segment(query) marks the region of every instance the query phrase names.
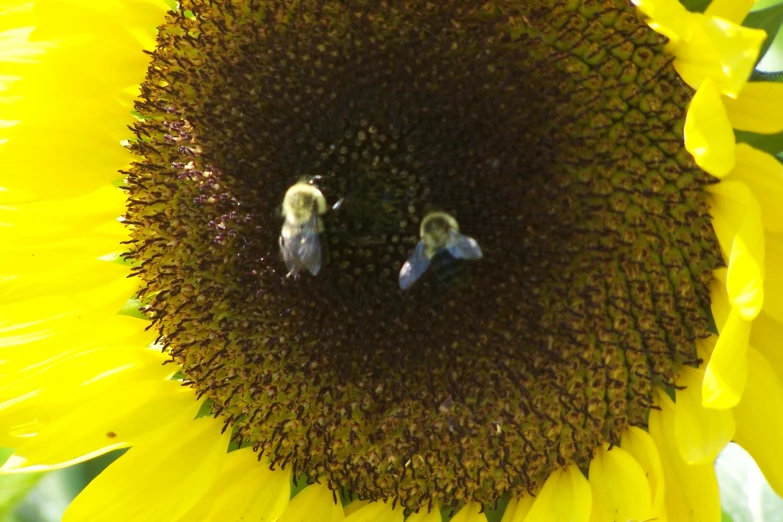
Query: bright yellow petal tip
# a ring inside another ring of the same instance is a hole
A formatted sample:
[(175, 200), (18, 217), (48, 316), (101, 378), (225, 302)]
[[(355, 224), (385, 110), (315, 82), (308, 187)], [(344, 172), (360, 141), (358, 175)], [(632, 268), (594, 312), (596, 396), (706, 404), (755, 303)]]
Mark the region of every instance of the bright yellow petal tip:
[(702, 404), (705, 408), (722, 409), (735, 407), (741, 398), (744, 390), (747, 378), (747, 364), (746, 355), (749, 341), (750, 329), (750, 322), (742, 318), (738, 310), (733, 308), (715, 346), (706, 368), (702, 385)]
[(707, 79), (701, 85), (692, 100), (686, 116), (684, 131), (685, 147), (693, 156), (697, 164), (705, 171), (717, 177), (722, 177), (726, 175), (734, 168), (735, 161), (735, 137), (718, 89), (713, 80)]
[(639, 9), (648, 19), (651, 28), (670, 39), (665, 50), (675, 58), (673, 65), (685, 82), (697, 90), (708, 78), (715, 82), (719, 91), (733, 98), (737, 97), (745, 85), (757, 61), (761, 46), (766, 38), (766, 33), (762, 30), (747, 28), (739, 25), (754, 0), (714, 0), (705, 14), (688, 12), (677, 0), (633, 0)]
[(666, 50), (675, 57), (673, 65), (684, 81), (694, 88), (700, 88), (703, 83), (709, 79), (713, 80), (721, 93), (736, 98), (744, 87), (757, 61), (761, 46), (766, 38), (766, 33), (762, 30), (746, 28), (724, 19), (702, 15), (691, 15), (690, 35), (687, 40), (670, 43)]

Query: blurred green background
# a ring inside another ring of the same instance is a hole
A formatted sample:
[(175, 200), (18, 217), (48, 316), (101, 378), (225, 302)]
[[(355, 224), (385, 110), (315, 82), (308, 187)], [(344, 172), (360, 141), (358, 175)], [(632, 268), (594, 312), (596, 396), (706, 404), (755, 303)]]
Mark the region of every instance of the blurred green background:
[[(96, 476), (107, 466), (126, 450), (119, 450), (78, 465), (46, 473), (19, 474), (0, 476), (0, 522), (59, 522), (65, 509), (74, 497)], [(1, 448), (0, 453), (0, 460), (5, 461), (13, 450)]]

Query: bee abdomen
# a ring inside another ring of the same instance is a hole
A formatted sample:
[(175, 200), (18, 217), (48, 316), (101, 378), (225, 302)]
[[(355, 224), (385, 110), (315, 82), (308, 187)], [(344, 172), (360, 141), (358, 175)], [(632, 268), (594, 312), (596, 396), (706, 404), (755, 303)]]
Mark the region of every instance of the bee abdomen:
[(465, 277), (465, 263), (463, 260), (456, 258), (447, 250), (444, 248), (437, 251), (431, 259), (431, 269), (436, 279), (441, 283), (450, 285), (464, 281)]

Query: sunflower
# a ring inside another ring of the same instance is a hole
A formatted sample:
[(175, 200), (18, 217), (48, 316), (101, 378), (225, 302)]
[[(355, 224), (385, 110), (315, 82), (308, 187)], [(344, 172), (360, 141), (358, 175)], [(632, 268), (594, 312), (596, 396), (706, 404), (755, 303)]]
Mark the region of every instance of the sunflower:
[[(783, 169), (775, 157), (737, 140), (735, 132), (771, 134), (783, 131), (783, 86), (750, 79), (767, 34), (741, 25), (754, 1), (713, 0), (703, 13), (690, 12), (674, 0), (560, 0), (288, 2), (269, 0), (184, 0), (178, 5), (152, 0), (11, 0), (0, 7), (1, 112), (0, 131), (2, 350), (0, 444), (17, 449), (1, 471), (22, 473), (66, 467), (117, 449), (129, 448), (71, 503), (65, 521), (129, 520), (434, 521), (477, 521), (507, 498), (503, 521), (718, 521), (721, 515), (713, 460), (731, 440), (751, 453), (774, 489), (782, 494), (783, 362), (776, 345), (783, 337), (783, 274), (764, 269), (783, 265)], [(279, 251), (283, 194), (301, 180), (318, 189), (329, 204), (317, 239), (324, 261), (320, 273), (289, 277)], [(482, 246), (484, 258), (473, 262), (443, 257), (411, 289), (401, 290), (397, 273), (418, 244), (420, 221), (431, 211), (445, 212)], [(454, 281), (438, 277), (443, 270), (460, 276)]]

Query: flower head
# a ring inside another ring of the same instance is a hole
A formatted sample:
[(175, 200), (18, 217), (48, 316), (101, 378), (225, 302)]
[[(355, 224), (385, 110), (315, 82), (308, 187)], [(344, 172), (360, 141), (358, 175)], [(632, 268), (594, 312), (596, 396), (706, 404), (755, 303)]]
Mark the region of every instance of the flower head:
[[(436, 518), (444, 508), (469, 521), (510, 493), (507, 516), (520, 520), (711, 519), (719, 511), (712, 459), (733, 438), (753, 453), (776, 488), (777, 465), (754, 427), (769, 415), (756, 398), (783, 399), (772, 347), (781, 333), (777, 279), (764, 268), (776, 254), (781, 178), (778, 160), (735, 140), (733, 129), (778, 133), (782, 123), (764, 116), (759, 99), (783, 99), (777, 84), (747, 83), (765, 33), (739, 26), (746, 11), (715, 0), (705, 13), (688, 13), (676, 1), (594, 2), (297, 2), (187, 1), (168, 14), (153, 1), (69, 5), (43, 0), (17, 4), (3, 17), (35, 30), (7, 34), (25, 42), (21, 58), (29, 62), (4, 94), (12, 102), (0, 163), (15, 161), (31, 175), (0, 177), (7, 201), (6, 349), (1, 418), (6, 444), (19, 448), (3, 471), (20, 472), (65, 466), (116, 448), (132, 446), (74, 501), (66, 519), (238, 520), (240, 516), (284, 520)], [(411, 290), (400, 290), (397, 272), (422, 238), (421, 221), (436, 211), (480, 244), (483, 257), (471, 262), (430, 252), (432, 267)], [(319, 268), (290, 277), (279, 246), (294, 237), (317, 249)], [(305, 182), (319, 198), (300, 219), (280, 210), (286, 192)], [(33, 156), (23, 148), (43, 140), (63, 149), (63, 157)], [(315, 483), (289, 499), (289, 478)], [(42, 120), (35, 109), (45, 103), (61, 118)], [(41, 77), (70, 87), (66, 93), (48, 90)], [(459, 283), (438, 274), (459, 271)], [(122, 171), (121, 191), (110, 183)]]

